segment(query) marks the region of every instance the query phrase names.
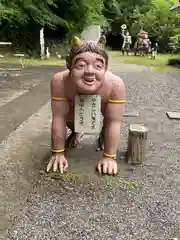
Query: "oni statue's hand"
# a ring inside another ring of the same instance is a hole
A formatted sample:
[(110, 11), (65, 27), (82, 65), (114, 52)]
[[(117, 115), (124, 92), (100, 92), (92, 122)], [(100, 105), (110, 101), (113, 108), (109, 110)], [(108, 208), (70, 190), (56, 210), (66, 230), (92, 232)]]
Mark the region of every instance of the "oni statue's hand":
[(100, 160), (97, 166), (97, 169), (100, 174), (107, 174), (111, 175), (115, 174), (115, 176), (118, 172), (118, 166), (116, 160), (115, 160), (111, 158), (104, 157), (102, 160)]
[(60, 171), (62, 174), (64, 170), (65, 171), (68, 167), (68, 162), (64, 155), (62, 153), (58, 154), (60, 153), (57, 153), (53, 154), (47, 166), (47, 171), (48, 173), (51, 169), (52, 167), (53, 171), (55, 171), (60, 170)]

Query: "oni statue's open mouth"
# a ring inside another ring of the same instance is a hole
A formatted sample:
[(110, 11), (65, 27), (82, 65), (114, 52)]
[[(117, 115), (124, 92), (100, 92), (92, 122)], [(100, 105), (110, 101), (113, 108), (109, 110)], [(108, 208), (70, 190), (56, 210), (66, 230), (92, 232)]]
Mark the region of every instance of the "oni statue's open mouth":
[(86, 85), (91, 86), (95, 83), (96, 80), (95, 77), (90, 76), (92, 77), (87, 77), (87, 76), (83, 78), (83, 81)]

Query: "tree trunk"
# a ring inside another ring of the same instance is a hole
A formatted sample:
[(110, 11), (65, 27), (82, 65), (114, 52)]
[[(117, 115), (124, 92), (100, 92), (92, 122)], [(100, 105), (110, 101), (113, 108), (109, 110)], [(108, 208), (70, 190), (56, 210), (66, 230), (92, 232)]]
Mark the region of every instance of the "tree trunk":
[(145, 160), (146, 154), (146, 146), (148, 129), (145, 127), (141, 125), (137, 124), (131, 124), (129, 129), (128, 144), (127, 160), (129, 164), (140, 164)]

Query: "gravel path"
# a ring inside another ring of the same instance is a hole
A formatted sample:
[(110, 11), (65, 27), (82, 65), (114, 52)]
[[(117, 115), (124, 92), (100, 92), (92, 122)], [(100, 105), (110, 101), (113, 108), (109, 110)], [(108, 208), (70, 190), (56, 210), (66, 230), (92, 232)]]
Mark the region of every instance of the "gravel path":
[[(85, 170), (85, 176), (81, 182), (64, 188), (62, 182), (50, 179), (43, 176), (40, 178), (39, 183), (34, 189), (22, 211), (19, 221), (15, 222), (6, 239), (15, 240), (35, 239), (40, 240), (58, 239), (65, 240), (83, 240), (87, 239), (120, 240), (168, 240), (174, 237), (180, 238), (180, 189), (179, 185), (180, 179), (180, 125), (178, 120), (171, 121), (165, 116), (165, 111), (180, 111), (180, 74), (174, 71), (166, 73), (154, 72), (148, 68), (137, 66), (133, 66), (133, 72), (130, 65), (121, 65), (116, 62), (111, 65), (111, 69), (125, 80), (127, 95), (126, 111), (139, 111), (141, 116), (134, 118), (125, 118), (122, 131), (121, 146), (121, 150), (125, 150), (127, 139), (128, 127), (130, 123), (144, 123), (149, 129), (149, 147), (146, 161), (142, 166), (133, 168), (125, 166), (122, 161), (122, 173), (117, 177), (112, 177), (99, 178), (89, 171), (87, 171), (87, 166), (83, 166)], [(122, 177), (128, 181), (133, 180), (137, 185), (136, 189), (123, 183)], [(86, 149), (80, 151), (88, 165), (87, 155), (90, 156)], [(82, 164), (77, 163), (78, 167)]]

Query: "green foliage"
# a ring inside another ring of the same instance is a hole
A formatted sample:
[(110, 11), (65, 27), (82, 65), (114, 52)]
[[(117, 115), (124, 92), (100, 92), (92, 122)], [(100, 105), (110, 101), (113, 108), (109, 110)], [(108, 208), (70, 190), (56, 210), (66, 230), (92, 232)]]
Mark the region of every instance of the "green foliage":
[(17, 24), (26, 25), (30, 20), (34, 20), (37, 23), (43, 26), (47, 25), (47, 26), (52, 28), (59, 24), (64, 25), (69, 25), (66, 21), (55, 14), (53, 12), (50, 7), (56, 7), (56, 6), (53, 0), (45, 0), (41, 1), (33, 0), (21, 0), (23, 1), (17, 0), (12, 1), (6, 0), (0, 0), (0, 20), (6, 19), (9, 22), (13, 24)]
[(105, 24), (106, 20), (102, 13), (104, 7), (103, 0), (94, 1), (90, 0), (45, 0), (41, 1), (35, 0), (15, 0), (11, 1), (7, 0), (0, 0), (0, 38), (4, 40), (12, 41), (14, 46), (18, 46), (22, 49), (28, 49), (32, 52), (37, 48), (33, 47), (39, 45), (39, 31), (42, 26), (45, 26), (45, 31), (49, 29), (54, 29), (62, 34), (61, 39), (65, 37), (67, 38), (66, 40), (70, 39), (74, 34), (80, 34), (86, 26), (93, 24)]
[(86, 26), (93, 24), (100, 24), (104, 31), (106, 33), (110, 32), (115, 35), (119, 35), (121, 32), (121, 25), (125, 23), (133, 38), (136, 38), (139, 31), (142, 27), (149, 32), (149, 36), (154, 41), (158, 41), (161, 50), (166, 52), (169, 48), (173, 50), (177, 49), (179, 44), (179, 34), (178, 30), (180, 21), (180, 14), (175, 11), (171, 12), (170, 9), (178, 0), (45, 0), (41, 1), (35, 0), (0, 0), (0, 36), (15, 43), (19, 42), (19, 45), (23, 45), (28, 48), (32, 48), (33, 43), (39, 38), (38, 33), (41, 26), (45, 26), (46, 29), (55, 29), (59, 32), (62, 32), (61, 39), (65, 37), (67, 41), (69, 39), (75, 34), (79, 35)]
[(172, 51), (172, 52), (176, 52), (179, 53), (180, 51), (180, 33), (179, 33), (175, 35), (171, 37), (170, 36), (169, 46)]
[(141, 25), (142, 18), (141, 18), (143, 13), (148, 10), (149, 10), (149, 4), (151, 0), (135, 0), (137, 1), (129, 0), (112, 0), (114, 1), (109, 0), (105, 0), (105, 5), (104, 14), (111, 25), (112, 31), (115, 34), (119, 34), (121, 31), (121, 27), (122, 23), (127, 25), (129, 30), (132, 31), (131, 34), (136, 36), (138, 32), (134, 31), (134, 27), (138, 30), (140, 29)]
[(176, 12), (171, 12), (170, 9), (172, 5), (172, 1), (168, 0), (153, 0), (151, 4), (151, 8), (150, 9), (144, 16), (144, 26), (149, 33), (149, 36), (155, 38), (157, 42), (158, 41), (161, 48), (165, 50), (168, 50), (168, 45), (169, 39), (173, 34), (175, 27), (176, 29), (176, 25), (178, 18)]
[(75, 34), (77, 35), (81, 33), (86, 26), (93, 24), (101, 24), (105, 22), (106, 20), (103, 15), (102, 13), (103, 7), (103, 0), (97, 0), (99, 1), (93, 0), (68, 0), (70, 1), (58, 0), (60, 1), (56, 1), (56, 3), (58, 7), (58, 13), (56, 13), (68, 22), (68, 38), (70, 38)]
[(125, 23), (127, 25), (132, 37), (136, 37), (141, 28), (149, 32), (149, 37), (153, 39), (154, 41), (158, 41), (161, 50), (166, 52), (169, 48), (169, 41), (173, 42), (177, 44), (178, 35), (174, 34), (179, 22), (179, 18), (180, 14), (175, 11), (170, 11), (170, 9), (178, 0), (135, 0), (137, 1), (131, 0), (115, 0), (111, 1), (109, 0), (105, 0), (105, 5), (104, 14), (111, 26), (112, 32), (117, 35), (121, 33), (121, 25)]
[(61, 0), (45, 0), (41, 1), (33, 0), (16, 0), (12, 1), (6, 0), (0, 0), (0, 20), (6, 20), (10, 23), (15, 24), (27, 25), (29, 21), (33, 20), (35, 22), (42, 26), (46, 26), (50, 28), (54, 28), (59, 25), (66, 28), (70, 32), (76, 33), (82, 31), (86, 25), (97, 23), (104, 23), (105, 19), (102, 13), (103, 7), (103, 0), (96, 1), (94, 0), (71, 0), (67, 1)]

